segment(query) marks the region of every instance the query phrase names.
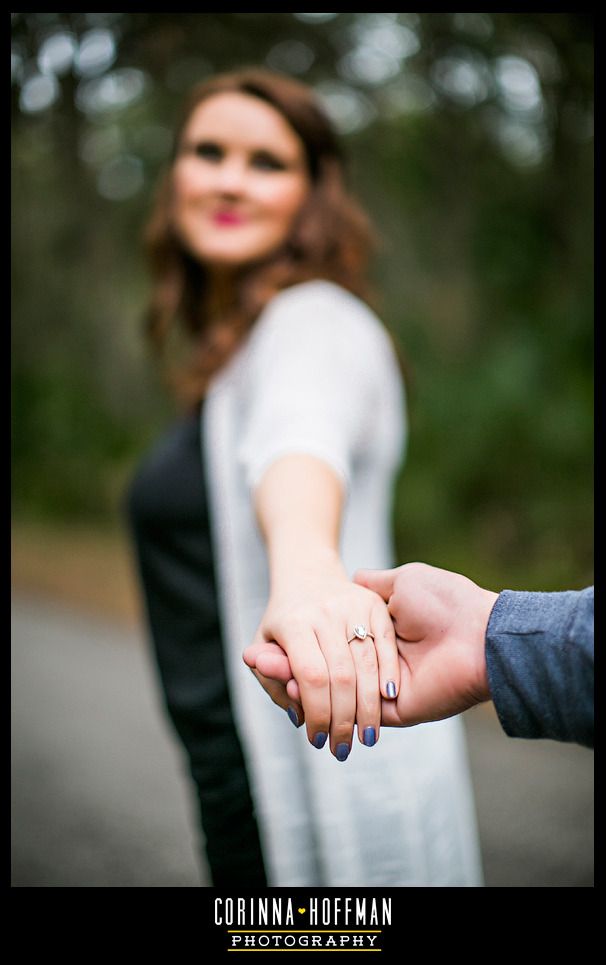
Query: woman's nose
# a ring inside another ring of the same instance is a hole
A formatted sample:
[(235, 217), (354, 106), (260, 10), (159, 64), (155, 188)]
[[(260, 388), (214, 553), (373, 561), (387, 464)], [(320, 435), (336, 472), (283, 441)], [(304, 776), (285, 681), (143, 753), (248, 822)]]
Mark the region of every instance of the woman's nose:
[(215, 184), (218, 191), (223, 194), (236, 195), (241, 194), (245, 187), (246, 175), (245, 167), (243, 163), (236, 159), (226, 159), (216, 168), (216, 179)]

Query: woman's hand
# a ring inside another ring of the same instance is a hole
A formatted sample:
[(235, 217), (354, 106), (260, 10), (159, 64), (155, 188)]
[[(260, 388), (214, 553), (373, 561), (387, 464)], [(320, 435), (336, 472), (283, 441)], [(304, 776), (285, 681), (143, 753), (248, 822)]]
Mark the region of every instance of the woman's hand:
[[(290, 711), (289, 716), (300, 724), (306, 721), (308, 738), (315, 747), (321, 748), (329, 735), (331, 752), (340, 760), (345, 760), (350, 753), (355, 722), (361, 743), (371, 747), (378, 740), (381, 716), (381, 696), (394, 697), (398, 690), (399, 670), (394, 628), (385, 604), (377, 594), (348, 581), (337, 558), (319, 565), (318, 560), (310, 569), (298, 567), (295, 579), (281, 582), (279, 591), (273, 594), (252, 645), (247, 652), (249, 665), (254, 665), (254, 655), (260, 652), (286, 655), (298, 688), (298, 700), (292, 702), (282, 686), (254, 670), (260, 681), (275, 702)], [(355, 636), (354, 627), (365, 627), (368, 633), (364, 640)]]
[[(287, 655), (299, 688), (310, 742), (321, 748), (329, 736), (332, 753), (340, 760), (345, 760), (351, 749), (354, 724), (357, 718), (360, 741), (371, 746), (378, 739), (380, 719), (380, 694), (390, 695), (399, 682), (395, 633), (384, 602), (376, 592), (350, 582), (338, 554), (340, 522), (344, 498), (343, 482), (328, 463), (306, 454), (288, 454), (274, 461), (264, 474), (255, 491), (255, 510), (267, 548), (270, 577), (270, 599), (253, 644), (276, 642)], [(355, 626), (364, 626), (374, 638), (358, 639), (354, 632)]]
[[(386, 602), (395, 627), (400, 669), (400, 691), (397, 700), (381, 700), (381, 722), (383, 726), (407, 727), (420, 723), (450, 717), (490, 698), (485, 657), (486, 628), (498, 594), (481, 588), (464, 576), (420, 563), (411, 563), (392, 570), (360, 571), (354, 578), (359, 584), (375, 590)], [(244, 653), (244, 658), (268, 693), (279, 706), (293, 708), (300, 715), (299, 689), (286, 653), (274, 644), (263, 643), (250, 646)]]
[(280, 646), (274, 643), (259, 640), (245, 649), (243, 653), (243, 659), (263, 688), (275, 704), (285, 710), (295, 726), (299, 727), (306, 720), (300, 700), (300, 694), (298, 686), (292, 676), (292, 672), (288, 658)]

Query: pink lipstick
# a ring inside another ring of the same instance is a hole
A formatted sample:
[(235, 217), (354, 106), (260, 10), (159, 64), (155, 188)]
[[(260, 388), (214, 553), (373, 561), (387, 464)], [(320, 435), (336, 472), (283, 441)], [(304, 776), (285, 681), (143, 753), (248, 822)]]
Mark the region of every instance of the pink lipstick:
[(212, 217), (213, 220), (216, 224), (224, 226), (238, 226), (245, 223), (245, 218), (235, 212), (226, 210), (224, 211), (219, 211), (214, 213)]

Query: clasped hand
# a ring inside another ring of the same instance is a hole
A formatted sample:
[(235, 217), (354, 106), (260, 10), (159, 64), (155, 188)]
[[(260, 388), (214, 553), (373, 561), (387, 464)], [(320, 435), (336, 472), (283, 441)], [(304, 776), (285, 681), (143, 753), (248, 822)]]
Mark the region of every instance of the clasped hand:
[[(275, 702), (287, 711), (296, 725), (306, 724), (308, 740), (319, 750), (329, 738), (331, 753), (343, 762), (351, 751), (355, 724), (361, 744), (372, 746), (378, 741), (381, 718), (381, 698), (398, 692), (399, 664), (393, 624), (384, 601), (373, 590), (349, 581), (339, 564), (319, 576), (313, 568), (274, 590), (252, 645), (244, 652), (244, 659)], [(354, 633), (355, 627), (364, 627), (368, 634), (361, 640)]]
[[(321, 748), (329, 732), (331, 751), (340, 760), (345, 760), (351, 748), (353, 728), (357, 721), (359, 741), (371, 747), (379, 737), (379, 726), (406, 726), (451, 716), (489, 698), (485, 659), (485, 630), (497, 595), (476, 585), (466, 577), (421, 563), (411, 563), (388, 571), (359, 571), (351, 584), (344, 579), (304, 588), (300, 597), (309, 599), (308, 590), (321, 591), (322, 605), (295, 604), (292, 610), (270, 605), (252, 645), (245, 650), (244, 659), (268, 694), (300, 725), (305, 719), (310, 742)], [(356, 622), (363, 623), (376, 638), (349, 642)], [(387, 684), (392, 680), (397, 693)]]

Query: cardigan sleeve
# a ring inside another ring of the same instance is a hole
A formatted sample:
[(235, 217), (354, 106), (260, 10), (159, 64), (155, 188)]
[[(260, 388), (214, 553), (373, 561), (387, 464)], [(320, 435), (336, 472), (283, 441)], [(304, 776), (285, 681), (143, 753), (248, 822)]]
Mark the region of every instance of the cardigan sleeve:
[(594, 629), (593, 625), (594, 595), (593, 586), (580, 591), (541, 593), (502, 591), (491, 613), (486, 634), (486, 658), (489, 688), (501, 724), (507, 735), (528, 738), (548, 738), (593, 746)]
[(295, 286), (276, 295), (257, 323), (251, 343), (246, 397), (248, 401), (239, 455), (249, 487), (254, 488), (272, 462), (285, 454), (304, 453), (321, 458), (332, 467), (347, 490), (355, 459), (372, 438), (373, 418), (379, 418), (382, 381), (395, 378), (395, 363), (388, 337), (380, 321), (364, 303), (340, 287), (328, 282), (314, 281)]

